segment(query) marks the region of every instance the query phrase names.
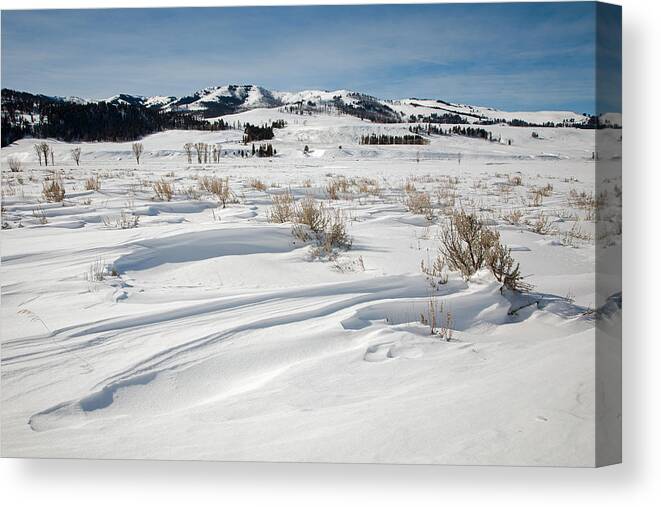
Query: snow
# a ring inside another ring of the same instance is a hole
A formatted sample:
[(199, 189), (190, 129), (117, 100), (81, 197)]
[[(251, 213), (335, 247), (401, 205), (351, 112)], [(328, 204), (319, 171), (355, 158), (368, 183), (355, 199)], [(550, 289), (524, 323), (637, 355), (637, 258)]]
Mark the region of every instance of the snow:
[[(195, 92), (186, 97), (163, 96), (117, 95), (104, 99), (104, 101), (128, 104), (130, 100), (148, 107), (156, 107), (165, 110), (174, 109), (192, 111), (206, 111), (213, 103), (223, 99), (231, 98), (239, 101), (238, 111), (242, 111), (311, 102), (318, 105), (323, 104), (333, 105), (337, 97), (348, 105), (355, 105), (360, 99), (361, 94), (350, 90), (343, 89), (331, 90), (271, 91), (261, 86), (245, 84), (247, 85), (231, 85), (211, 86)], [(488, 107), (453, 103), (441, 100), (411, 98), (394, 100), (376, 100), (392, 109), (407, 119), (410, 115), (457, 114), (470, 123), (476, 123), (481, 120), (492, 119), (509, 121), (520, 120), (535, 124), (554, 123), (585, 123), (588, 119), (585, 115), (569, 111), (504, 111)], [(622, 126), (621, 113), (603, 113), (600, 118), (609, 125)], [(77, 103), (93, 102), (93, 100), (70, 97), (61, 100), (70, 100)]]
[(352, 93), (351, 91), (342, 89), (342, 90), (329, 91), (323, 90), (304, 90), (297, 92), (273, 92), (276, 97), (286, 104), (293, 104), (298, 102), (302, 102), (306, 103), (310, 101), (315, 103), (320, 102), (332, 102), (337, 96), (345, 100)]
[(176, 100), (176, 97), (170, 96), (153, 96), (145, 99), (144, 104), (146, 107), (166, 107), (172, 102)]
[[(408, 133), (408, 124), (377, 125), (348, 116), (287, 114), (275, 108), (255, 108), (223, 119), (258, 124), (284, 118), (288, 126), (275, 130), (276, 158), (240, 158), (241, 131), (169, 131), (145, 137), (140, 166), (132, 158), (131, 143), (83, 143), (80, 168), (67, 155), (74, 145), (51, 140), (66, 189), (65, 203), (43, 203), (41, 184), (51, 169), (38, 165), (32, 145), (39, 140), (23, 139), (1, 150), (3, 171), (10, 156), (23, 161), (22, 173), (3, 172), (3, 222), (12, 228), (2, 230), (2, 452), (4, 456), (543, 465), (595, 466), (595, 328), (592, 310), (605, 303), (595, 292), (595, 226), (588, 212), (569, 203), (569, 191), (593, 193), (595, 186), (594, 131), (566, 128), (540, 128), (541, 139), (532, 138), (532, 128), (485, 126), (512, 145), (456, 136), (433, 136), (426, 146), (364, 146), (357, 143), (364, 133)], [(436, 207), (443, 190), (456, 192), (456, 207), (478, 211), (498, 230), (535, 290), (526, 296), (503, 293), (492, 275), (483, 270), (467, 282), (454, 272), (435, 295), (452, 314), (452, 341), (444, 341), (419, 320), (429, 305), (430, 285), (419, 265), (436, 255), (441, 217), (431, 222), (406, 210), (403, 187), (407, 180), (431, 194)], [(267, 218), (272, 196), (290, 190), (298, 200), (309, 194), (346, 213), (353, 246), (333, 261), (313, 259), (310, 246), (293, 237), (290, 224), (272, 224)], [(199, 176), (227, 176), (238, 201), (222, 208), (210, 194), (192, 195)], [(224, 147), (220, 164), (188, 164), (183, 144), (200, 141)], [(327, 200), (326, 183), (341, 176), (349, 180), (373, 179), (381, 190), (369, 194), (355, 186), (338, 201)], [(162, 178), (173, 182), (176, 194), (171, 202), (155, 201), (151, 183)], [(113, 229), (104, 222), (123, 212), (139, 216), (138, 228)], [(531, 188), (554, 187), (539, 207), (529, 205)], [(547, 236), (533, 232), (529, 224), (546, 215), (553, 230)], [(93, 265), (108, 266), (104, 281), (89, 280)], [(84, 180), (94, 174), (100, 178), (101, 190), (85, 190)], [(521, 223), (512, 225), (503, 218), (514, 209), (522, 211)], [(588, 236), (568, 243), (566, 234), (575, 226)], [(261, 92), (252, 89), (248, 102), (259, 105)], [(268, 185), (259, 191), (249, 184), (256, 177)], [(296, 98), (309, 101), (322, 92), (311, 91)], [(522, 186), (511, 185), (513, 176), (521, 176)], [(621, 239), (613, 223), (612, 242)], [(604, 132), (618, 142), (619, 131)], [(609, 318), (621, 318), (616, 307)]]
[(587, 120), (584, 115), (569, 111), (529, 111), (509, 112), (487, 107), (448, 103), (443, 101), (424, 99), (405, 99), (394, 101), (383, 101), (386, 105), (403, 114), (407, 118), (411, 115), (418, 115), (429, 116), (433, 114), (441, 115), (446, 114), (459, 114), (470, 123), (476, 123), (480, 118), (489, 119), (502, 119), (508, 121), (518, 119), (529, 123), (542, 124), (549, 122), (556, 123), (570, 122), (583, 123)]

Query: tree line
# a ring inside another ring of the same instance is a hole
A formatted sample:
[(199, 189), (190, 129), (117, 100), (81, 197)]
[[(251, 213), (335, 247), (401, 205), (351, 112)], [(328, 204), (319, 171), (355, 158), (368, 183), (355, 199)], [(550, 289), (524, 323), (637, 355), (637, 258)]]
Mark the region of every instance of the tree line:
[(171, 111), (165, 112), (134, 104), (112, 104), (107, 102), (77, 103), (56, 98), (11, 90), (2, 89), (2, 147), (26, 136), (38, 138), (54, 138), (68, 142), (104, 141), (119, 142), (132, 141), (153, 133), (170, 129), (191, 130), (224, 130), (232, 127), (221, 119), (214, 122), (207, 122), (194, 114)]
[(458, 114), (449, 113), (441, 114), (432, 113), (432, 114), (427, 116), (421, 115), (415, 115), (411, 114), (409, 118), (409, 123), (426, 123), (449, 124), (467, 124), (468, 120)]
[(253, 125), (249, 123), (245, 124), (243, 140), (244, 145), (257, 141), (262, 141), (274, 139), (274, 128), (284, 128), (287, 123), (283, 120), (276, 120), (269, 125), (265, 124), (261, 126)]
[(375, 98), (367, 95), (356, 93), (350, 93), (346, 95), (354, 101), (349, 105), (339, 96), (334, 97), (334, 104), (337, 110), (345, 114), (378, 123), (396, 123), (401, 121), (400, 115), (392, 109)]
[[(502, 140), (500, 135), (496, 138), (494, 138), (493, 133), (484, 129), (477, 127), (463, 127), (456, 125), (446, 129), (430, 123), (426, 125), (417, 125), (409, 127), (409, 131), (413, 134), (420, 135), (420, 134), (448, 136), (453, 135), (458, 135), (466, 137), (482, 139), (492, 142), (501, 142)], [(511, 140), (508, 140), (508, 144), (511, 144)], [(535, 133), (533, 131), (533, 137), (535, 137)]]
[(404, 135), (396, 136), (383, 134), (379, 135), (372, 133), (374, 134), (361, 136), (360, 140), (360, 144), (367, 145), (420, 145), (429, 144), (429, 141), (421, 136), (416, 134), (412, 135)]

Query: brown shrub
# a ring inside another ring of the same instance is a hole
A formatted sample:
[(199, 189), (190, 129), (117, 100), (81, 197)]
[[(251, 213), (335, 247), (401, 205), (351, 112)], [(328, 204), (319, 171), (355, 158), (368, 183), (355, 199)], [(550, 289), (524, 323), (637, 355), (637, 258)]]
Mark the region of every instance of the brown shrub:
[(225, 209), (227, 203), (231, 202), (235, 199), (234, 195), (229, 186), (229, 180), (227, 177), (223, 179), (218, 177), (209, 177), (205, 176), (199, 180), (200, 186), (202, 189), (214, 195)]
[(340, 192), (344, 193), (348, 193), (349, 183), (345, 177), (331, 179), (326, 186), (326, 190), (329, 199), (334, 200), (340, 199)]
[(298, 205), (295, 210), (295, 219), (300, 224), (308, 226), (311, 231), (318, 234), (324, 230), (328, 222), (328, 218), (326, 214), (322, 203), (319, 203), (314, 199), (310, 197), (305, 197)]
[(404, 203), (408, 210), (413, 213), (425, 216), (428, 220), (432, 220), (434, 217), (434, 211), (431, 202), (431, 198), (427, 192), (422, 192), (412, 191), (407, 193)]
[(485, 227), (476, 215), (461, 211), (451, 216), (448, 224), (440, 230), (441, 240), (440, 251), (451, 269), (460, 271), (466, 280), (483, 267), (490, 251), (499, 240), (498, 233)]
[(290, 191), (288, 191), (282, 194), (272, 196), (272, 207), (267, 213), (267, 218), (270, 222), (277, 223), (293, 222), (295, 218), (295, 205), (294, 198)]
[(152, 187), (156, 195), (156, 199), (162, 201), (171, 201), (172, 197), (174, 193), (173, 187), (171, 183), (163, 179), (161, 179), (153, 184)]
[(523, 213), (519, 210), (510, 210), (509, 212), (503, 215), (503, 218), (508, 224), (513, 225), (519, 225), (521, 222), (522, 217), (523, 219)]
[(101, 182), (98, 176), (92, 176), (94, 177), (87, 178), (85, 181), (85, 188), (86, 190), (90, 190), (99, 191), (101, 187)]
[(22, 163), (18, 158), (14, 157), (9, 157), (7, 162), (11, 172), (20, 172), (22, 168)]
[(65, 190), (64, 185), (62, 181), (59, 177), (56, 177), (51, 180), (45, 181), (43, 182), (42, 193), (43, 196), (47, 202), (63, 202), (65, 194)]
[(526, 291), (532, 287), (524, 282), (518, 265), (511, 256), (511, 251), (500, 243), (499, 233), (486, 227), (476, 215), (466, 213), (462, 211), (451, 216), (449, 223), (441, 229), (441, 239), (440, 252), (450, 268), (460, 271), (466, 281), (482, 267), (488, 267), (497, 280), (510, 289), (516, 291)]
[(256, 190), (263, 191), (265, 191), (268, 187), (265, 183), (258, 179), (251, 179), (248, 181), (248, 185), (252, 188)]
[(525, 292), (531, 289), (531, 285), (524, 282), (523, 277), (520, 272), (520, 267), (518, 261), (516, 264), (511, 255), (511, 250), (499, 242), (493, 246), (486, 259), (487, 265), (497, 280), (503, 284), (508, 289), (519, 292)]

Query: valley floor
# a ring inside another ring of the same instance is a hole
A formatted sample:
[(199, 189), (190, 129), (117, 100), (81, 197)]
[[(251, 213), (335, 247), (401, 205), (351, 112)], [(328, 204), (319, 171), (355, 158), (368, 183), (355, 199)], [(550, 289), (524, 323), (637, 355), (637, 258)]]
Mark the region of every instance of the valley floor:
[[(594, 466), (595, 451), (594, 309), (602, 305), (595, 293), (594, 210), (575, 196), (595, 192), (590, 131), (542, 128), (543, 139), (531, 139), (531, 128), (491, 127), (514, 140), (512, 146), (458, 137), (438, 137), (428, 146), (361, 146), (355, 141), (371, 125), (353, 118), (300, 120), (291, 114), (273, 142), (279, 154), (273, 158), (237, 158), (241, 132), (166, 132), (143, 139), (145, 152), (139, 166), (132, 160), (130, 143), (84, 143), (80, 168), (67, 157), (72, 145), (51, 141), (66, 190), (64, 203), (43, 203), (42, 183), (51, 168), (38, 166), (30, 138), (3, 149), (2, 316), (2, 455), (9, 456)], [(486, 270), (467, 281), (450, 272), (446, 283), (433, 290), (420, 265), (436, 258), (439, 232), (451, 208), (474, 211), (499, 232), (535, 289), (524, 295), (507, 294)], [(273, 196), (289, 191), (299, 200), (309, 195), (344, 213), (354, 244), (331, 260), (312, 256), (313, 247), (291, 235), (292, 224), (268, 222)], [(182, 145), (200, 140), (222, 144), (223, 156), (218, 164), (188, 164)], [(432, 335), (420, 317), (428, 312), (430, 296), (450, 314), (451, 341)], [(197, 184), (202, 176), (227, 177), (237, 200), (223, 207)], [(406, 198), (412, 187), (432, 196), (433, 219), (407, 210)], [(176, 191), (171, 201), (154, 200), (153, 182), (169, 181)], [(243, 120), (277, 119), (275, 111), (250, 111)], [(21, 173), (6, 172), (9, 156), (22, 160)], [(328, 182), (343, 182), (337, 199), (328, 199)], [(137, 228), (118, 228), (125, 217), (138, 217)], [(85, 190), (85, 179), (98, 176), (99, 190)], [(534, 189), (548, 188), (541, 202), (533, 202)], [(614, 223), (613, 242), (621, 238)]]

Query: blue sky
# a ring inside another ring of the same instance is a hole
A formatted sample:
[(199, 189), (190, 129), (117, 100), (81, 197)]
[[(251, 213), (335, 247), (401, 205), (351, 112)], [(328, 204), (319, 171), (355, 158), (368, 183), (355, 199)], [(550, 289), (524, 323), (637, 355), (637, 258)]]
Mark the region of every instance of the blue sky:
[(385, 98), (429, 97), (515, 110), (569, 109), (581, 112), (594, 112), (595, 10), (594, 3), (462, 4), (298, 7), (2, 11), (2, 87), (49, 94), (101, 98), (121, 92), (145, 95), (184, 95), (209, 85), (252, 83), (279, 90), (348, 88)]

